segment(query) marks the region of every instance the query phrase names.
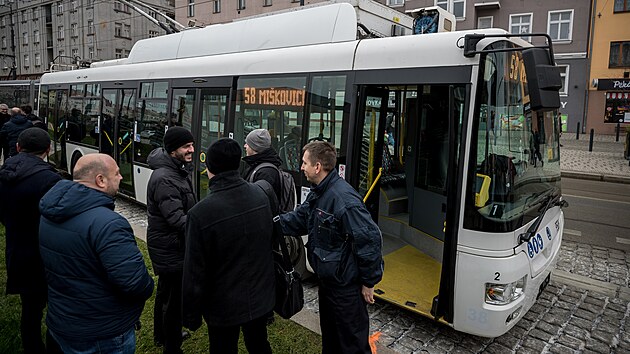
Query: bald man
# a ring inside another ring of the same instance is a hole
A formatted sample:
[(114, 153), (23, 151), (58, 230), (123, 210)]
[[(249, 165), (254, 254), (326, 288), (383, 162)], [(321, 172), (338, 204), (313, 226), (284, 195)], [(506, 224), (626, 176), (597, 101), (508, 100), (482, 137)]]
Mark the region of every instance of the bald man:
[(45, 268), (49, 295), (46, 322), (51, 335), (59, 344), (64, 353), (133, 353), (135, 349), (135, 327), (147, 299), (152, 295), (154, 283), (147, 271), (142, 255), (138, 249), (132, 228), (126, 219), (114, 211), (114, 197), (117, 193), (122, 176), (116, 163), (108, 154), (89, 154), (79, 159), (74, 169), (74, 181), (61, 180), (40, 201), (40, 251)]

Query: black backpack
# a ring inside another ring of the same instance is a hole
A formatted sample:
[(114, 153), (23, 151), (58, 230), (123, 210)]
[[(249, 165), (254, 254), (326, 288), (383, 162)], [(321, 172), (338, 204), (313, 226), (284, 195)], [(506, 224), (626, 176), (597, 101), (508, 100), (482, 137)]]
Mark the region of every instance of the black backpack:
[(287, 172), (279, 169), (276, 165), (268, 162), (263, 162), (254, 168), (252, 172), (249, 177), (249, 182), (253, 182), (256, 172), (262, 168), (267, 167), (271, 167), (277, 170), (280, 178), (281, 194), (279, 201), (279, 208), (280, 213), (285, 213), (290, 212), (294, 210), (296, 206), (296, 189), (293, 177)]

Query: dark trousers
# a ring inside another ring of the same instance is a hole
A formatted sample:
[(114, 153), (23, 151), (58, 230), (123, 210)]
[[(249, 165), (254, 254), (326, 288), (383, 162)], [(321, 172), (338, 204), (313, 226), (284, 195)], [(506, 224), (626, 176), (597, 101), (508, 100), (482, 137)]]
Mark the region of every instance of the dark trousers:
[(41, 330), (43, 311), (46, 305), (47, 299), (46, 293), (20, 294), (22, 310), (21, 313), (21, 321), (20, 326), (22, 343), (25, 354), (36, 353), (45, 353), (46, 351), (44, 343), (42, 339)]
[(361, 285), (351, 285), (343, 287), (325, 285), (320, 281), (319, 292), (320, 326), (322, 334), (322, 354), (331, 354), (342, 353), (346, 354), (363, 353), (370, 354), (371, 350), (369, 343), (369, 318), (366, 305), (361, 294)]
[(182, 315), (181, 311), (182, 307), (181, 301), (182, 289), (182, 271), (178, 272), (159, 274), (154, 311), (154, 339), (164, 344), (164, 353), (181, 353), (182, 337)]
[(216, 326), (208, 326), (209, 339), (210, 345), (210, 354), (238, 354), (238, 342), (240, 330), (242, 328), (245, 345), (250, 354), (271, 354), (272, 352), (268, 341), (266, 324), (268, 315), (266, 315), (241, 325), (224, 327)]

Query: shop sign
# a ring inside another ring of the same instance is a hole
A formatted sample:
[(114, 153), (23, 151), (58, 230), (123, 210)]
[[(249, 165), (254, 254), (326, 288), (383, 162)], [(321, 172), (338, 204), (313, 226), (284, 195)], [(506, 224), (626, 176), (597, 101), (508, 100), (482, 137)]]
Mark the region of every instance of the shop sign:
[(630, 79), (597, 79), (597, 90), (630, 90)]

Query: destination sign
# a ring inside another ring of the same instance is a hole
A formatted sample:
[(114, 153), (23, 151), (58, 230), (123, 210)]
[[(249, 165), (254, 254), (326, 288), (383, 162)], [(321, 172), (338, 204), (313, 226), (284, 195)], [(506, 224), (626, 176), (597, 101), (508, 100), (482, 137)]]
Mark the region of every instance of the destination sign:
[(305, 89), (281, 88), (263, 88), (245, 87), (243, 90), (243, 101), (245, 104), (249, 104), (277, 106), (296, 106), (303, 107), (305, 102)]

